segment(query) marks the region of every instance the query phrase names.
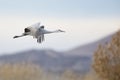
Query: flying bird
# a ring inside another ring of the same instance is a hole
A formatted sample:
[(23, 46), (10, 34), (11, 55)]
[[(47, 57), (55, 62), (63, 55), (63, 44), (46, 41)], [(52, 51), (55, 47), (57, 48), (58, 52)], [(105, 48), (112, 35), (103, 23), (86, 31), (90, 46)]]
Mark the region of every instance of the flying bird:
[(22, 34), (18, 36), (14, 36), (13, 38), (17, 38), (30, 35), (31, 36), (33, 36), (33, 38), (36, 38), (38, 43), (41, 43), (45, 40), (44, 35), (45, 34), (55, 33), (62, 32), (66, 32), (64, 31), (59, 29), (54, 31), (49, 31), (44, 29), (44, 25), (40, 25), (40, 23), (35, 23), (37, 24), (34, 24), (24, 29), (24, 33), (22, 33)]

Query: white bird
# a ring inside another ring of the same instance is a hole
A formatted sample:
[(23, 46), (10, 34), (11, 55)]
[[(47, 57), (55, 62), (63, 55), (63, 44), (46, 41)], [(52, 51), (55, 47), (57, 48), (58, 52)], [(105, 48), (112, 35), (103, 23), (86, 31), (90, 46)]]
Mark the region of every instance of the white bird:
[(37, 42), (40, 43), (44, 41), (45, 39), (44, 38), (44, 34), (47, 34), (61, 32), (66, 32), (59, 29), (54, 31), (49, 31), (45, 30), (43, 25), (41, 26), (40, 27), (40, 23), (36, 23), (36, 24), (30, 26), (24, 29), (24, 33), (23, 34), (18, 36), (14, 36), (13, 38), (17, 38), (29, 35), (32, 36), (34, 37), (32, 38), (37, 38)]

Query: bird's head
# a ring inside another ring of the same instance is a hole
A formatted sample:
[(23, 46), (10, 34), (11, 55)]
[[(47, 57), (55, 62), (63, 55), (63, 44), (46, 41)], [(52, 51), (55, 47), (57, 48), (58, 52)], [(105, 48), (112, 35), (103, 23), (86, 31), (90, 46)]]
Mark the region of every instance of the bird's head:
[(41, 28), (45, 29), (44, 28), (43, 24), (42, 26), (39, 27)]

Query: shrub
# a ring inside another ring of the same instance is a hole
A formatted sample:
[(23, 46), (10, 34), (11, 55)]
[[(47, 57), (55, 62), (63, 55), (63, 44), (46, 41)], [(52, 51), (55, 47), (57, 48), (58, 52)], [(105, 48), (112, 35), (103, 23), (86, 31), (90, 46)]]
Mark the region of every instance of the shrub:
[(94, 55), (93, 63), (93, 67), (95, 71), (100, 77), (101, 78), (107, 80), (120, 80), (120, 31), (118, 31), (112, 38), (110, 42), (103, 45), (100, 45), (96, 51)]

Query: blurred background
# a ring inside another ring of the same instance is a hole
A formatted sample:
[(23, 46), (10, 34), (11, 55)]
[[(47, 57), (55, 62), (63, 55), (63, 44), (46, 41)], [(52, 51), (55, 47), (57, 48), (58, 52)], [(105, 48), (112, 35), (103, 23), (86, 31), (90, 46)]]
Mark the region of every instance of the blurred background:
[[(83, 1), (84, 0), (78, 0), (74, 1), (70, 0), (47, 0), (41, 1), (43, 0), (38, 0), (32, 1), (34, 0), (27, 1), (29, 0), (23, 1), (25, 0), (18, 1), (14, 0), (10, 1), (6, 0), (0, 0), (0, 26), (0, 37), (1, 35), (0, 44), (0, 49), (1, 47), (0, 53), (8, 53), (17, 52), (22, 50), (26, 50), (35, 48), (40, 49), (50, 48), (59, 51), (65, 51), (73, 48), (77, 46), (81, 45), (95, 41), (112, 33), (119, 29), (120, 25), (119, 23), (120, 19), (120, 9), (119, 11), (120, 5), (119, 6), (120, 1), (118, 0), (103, 0), (99, 1), (95, 0), (90, 0), (92, 1), (87, 0)], [(59, 29), (65, 30), (67, 32), (64, 34), (56, 34), (46, 35), (46, 40), (44, 43), (40, 44), (36, 43), (36, 41), (30, 37), (26, 37), (14, 40), (12, 37), (15, 35), (23, 33), (23, 29), (26, 27), (36, 23), (41, 21), (41, 25), (44, 25), (46, 29), (52, 30)]]
[[(91, 68), (92, 56), (96, 49), (99, 44), (102, 44), (107, 42), (111, 40), (111, 36), (117, 31), (120, 29), (120, 1), (118, 0), (73, 0), (40, 0), (0, 0), (0, 55), (1, 55), (0, 59), (0, 63), (5, 66), (9, 66), (13, 68), (15, 67), (10, 64), (15, 64), (20, 65), (25, 67), (24, 64), (26, 63), (39, 66), (45, 68), (45, 70), (49, 72), (49, 71), (61, 73), (65, 70), (68, 70), (67, 74), (68, 72), (69, 74), (69, 69), (79, 73), (88, 73)], [(38, 44), (36, 40), (31, 37), (25, 37), (17, 39), (13, 39), (13, 36), (23, 33), (25, 27), (27, 27), (33, 24), (37, 23), (38, 22), (45, 26), (45, 29), (52, 30), (60, 29), (66, 31), (66, 33), (61, 33), (55, 34), (45, 35), (45, 40), (42, 44)]]

